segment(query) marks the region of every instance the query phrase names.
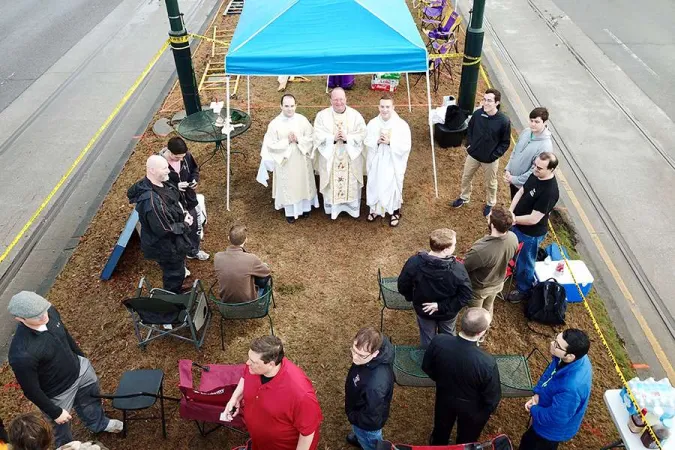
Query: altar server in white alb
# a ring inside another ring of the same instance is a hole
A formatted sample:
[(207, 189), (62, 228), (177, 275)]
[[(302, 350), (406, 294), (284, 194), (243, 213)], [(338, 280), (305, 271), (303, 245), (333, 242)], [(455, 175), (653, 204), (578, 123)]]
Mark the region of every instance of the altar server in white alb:
[(294, 96), (286, 93), (281, 99), (281, 113), (269, 125), (263, 141), (261, 152), (261, 163), (257, 180), (267, 187), (267, 171), (273, 172), (272, 195), (275, 201), (275, 210), (284, 209), (284, 214), (288, 223), (293, 223), (300, 217), (308, 217), (312, 207), (319, 207), (318, 198), (313, 169), (313, 130), (309, 121), (302, 115), (296, 113), (296, 102)]
[(320, 178), (319, 189), (322, 194), (325, 212), (330, 215), (332, 219), (336, 219), (341, 212), (346, 212), (355, 219), (359, 217), (363, 183), (364, 161), (363, 141), (366, 135), (366, 124), (360, 113), (346, 105), (346, 92), (341, 88), (336, 88), (331, 91), (331, 107), (320, 111), (315, 118), (314, 127), (314, 144), (318, 154), (318, 167)]
[(378, 216), (390, 215), (390, 226), (394, 227), (398, 225), (401, 215), (403, 181), (411, 148), (411, 133), (408, 125), (394, 110), (393, 99), (386, 93), (379, 101), (379, 115), (368, 123), (366, 138), (364, 142), (367, 150), (367, 171), (366, 202), (370, 209), (367, 221), (372, 222)]

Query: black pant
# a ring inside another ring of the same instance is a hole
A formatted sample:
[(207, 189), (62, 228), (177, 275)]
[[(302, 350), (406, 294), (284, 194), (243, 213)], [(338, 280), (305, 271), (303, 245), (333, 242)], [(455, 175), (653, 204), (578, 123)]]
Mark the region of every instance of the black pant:
[(512, 200), (520, 189), (521, 188), (517, 187), (510, 183), (509, 185), (510, 189), (510, 193), (511, 197)]
[(163, 260), (158, 262), (162, 270), (163, 282), (163, 289), (178, 294), (182, 294), (182, 285), (185, 278), (185, 262), (184, 258), (177, 260)]
[(190, 245), (188, 255), (195, 258), (200, 250), (200, 246), (201, 240), (199, 234), (198, 219), (196, 209), (192, 208), (188, 213), (193, 217), (193, 221), (189, 228), (189, 232), (186, 234), (187, 240)]
[(530, 426), (523, 435), (519, 446), (519, 450), (557, 450), (559, 442), (555, 441), (550, 441), (538, 435), (531, 426)]
[(448, 445), (452, 429), (456, 421), (458, 426), (456, 444), (461, 444), (474, 442), (478, 441), (481, 433), (490, 416), (472, 414), (456, 409), (451, 405), (456, 404), (457, 400), (445, 399), (439, 399), (437, 396), (435, 404), (434, 425), (431, 438), (431, 445)]

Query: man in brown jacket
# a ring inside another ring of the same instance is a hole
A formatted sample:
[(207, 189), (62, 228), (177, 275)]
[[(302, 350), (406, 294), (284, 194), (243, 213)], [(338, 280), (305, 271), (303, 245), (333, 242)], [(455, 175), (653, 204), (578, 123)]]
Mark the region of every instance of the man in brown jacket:
[(503, 284), (508, 263), (513, 257), (517, 250), (518, 242), (516, 235), (509, 230), (513, 224), (513, 217), (509, 210), (501, 206), (495, 206), (488, 216), (488, 226), (491, 233), (476, 241), (465, 256), (464, 264), (472, 284), (472, 298), (469, 303), (469, 307), (481, 307), (487, 310), (492, 318), (494, 300), (496, 296), (503, 288)]
[(255, 255), (247, 252), (243, 247), (247, 239), (247, 231), (244, 225), (233, 225), (229, 232), (229, 238), (230, 244), (225, 251), (217, 253), (214, 258), (215, 271), (219, 286), (219, 293), (221, 301), (229, 303), (240, 303), (256, 299), (270, 280), (270, 269)]

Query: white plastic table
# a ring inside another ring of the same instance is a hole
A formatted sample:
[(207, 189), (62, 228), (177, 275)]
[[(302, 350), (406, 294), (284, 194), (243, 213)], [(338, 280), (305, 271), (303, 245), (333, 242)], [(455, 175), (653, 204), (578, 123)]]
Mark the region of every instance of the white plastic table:
[[(617, 430), (621, 436), (620, 440), (602, 448), (601, 450), (606, 450), (616, 448), (625, 448), (631, 450), (644, 450), (645, 448), (640, 439), (640, 434), (633, 433), (629, 430), (627, 425), (629, 418), (628, 412), (620, 396), (621, 389), (606, 390), (603, 396), (606, 406), (614, 423)], [(670, 437), (661, 448), (664, 450), (675, 450), (675, 438)]]

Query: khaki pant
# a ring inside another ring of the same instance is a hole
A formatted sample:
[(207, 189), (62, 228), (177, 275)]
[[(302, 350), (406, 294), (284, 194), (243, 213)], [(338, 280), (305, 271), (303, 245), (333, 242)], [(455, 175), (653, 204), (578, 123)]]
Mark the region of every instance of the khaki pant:
[(476, 171), (482, 166), (485, 173), (486, 197), (486, 204), (493, 207), (496, 203), (498, 182), (497, 178), (498, 166), (498, 160), (488, 164), (480, 162), (467, 154), (463, 171), (461, 182), (461, 189), (460, 198), (467, 203), (470, 199), (472, 188), (472, 180)]
[(469, 303), (469, 307), (481, 307), (485, 309), (489, 312), (491, 317), (493, 316), (493, 311), (494, 301), (498, 293), (502, 291), (503, 287), (503, 282), (498, 285), (493, 287), (491, 287), (480, 289), (473, 289), (472, 293), (472, 297)]

